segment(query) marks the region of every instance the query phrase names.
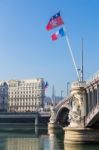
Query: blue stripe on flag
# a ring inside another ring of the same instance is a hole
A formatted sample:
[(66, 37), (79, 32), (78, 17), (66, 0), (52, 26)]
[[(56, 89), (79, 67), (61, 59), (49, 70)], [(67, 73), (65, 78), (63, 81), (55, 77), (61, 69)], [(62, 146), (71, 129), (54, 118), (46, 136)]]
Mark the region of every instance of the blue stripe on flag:
[(59, 33), (61, 36), (65, 36), (66, 34), (63, 27), (59, 29)]

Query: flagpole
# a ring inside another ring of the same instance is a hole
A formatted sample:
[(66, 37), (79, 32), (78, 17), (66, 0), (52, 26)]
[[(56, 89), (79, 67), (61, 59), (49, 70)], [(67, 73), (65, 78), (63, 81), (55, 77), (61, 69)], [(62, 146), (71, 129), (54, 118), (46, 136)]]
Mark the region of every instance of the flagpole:
[(83, 83), (84, 77), (84, 72), (83, 59), (83, 38), (81, 39), (82, 41), (80, 42), (82, 42), (81, 55), (81, 79)]
[(66, 38), (67, 44), (71, 55), (74, 66), (78, 79), (80, 82), (80, 78), (79, 74), (76, 63), (74, 57), (71, 46), (69, 40), (68, 35), (67, 37), (67, 33), (65, 37)]
[(76, 63), (72, 50), (69, 40), (67, 33), (67, 30), (64, 22), (64, 28), (66, 32), (66, 34), (65, 38), (67, 42), (68, 47), (70, 52), (70, 56), (71, 55), (74, 66), (77, 76), (79, 82), (80, 81), (80, 77)]

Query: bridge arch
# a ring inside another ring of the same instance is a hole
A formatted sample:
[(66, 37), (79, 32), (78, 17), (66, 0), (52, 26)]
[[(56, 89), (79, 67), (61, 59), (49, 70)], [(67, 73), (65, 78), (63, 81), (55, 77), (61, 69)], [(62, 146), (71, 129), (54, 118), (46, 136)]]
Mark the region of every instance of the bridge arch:
[(56, 118), (56, 123), (57, 123), (62, 126), (67, 126), (69, 123), (68, 119), (69, 109), (69, 108), (64, 106), (62, 107), (61, 107), (57, 113)]
[(75, 101), (79, 101), (79, 99), (75, 96), (73, 95), (69, 97), (68, 98), (63, 100), (59, 105), (59, 107), (57, 104), (56, 108), (57, 112), (56, 110), (56, 123), (62, 126), (68, 126), (69, 124), (69, 111), (71, 110), (73, 102)]

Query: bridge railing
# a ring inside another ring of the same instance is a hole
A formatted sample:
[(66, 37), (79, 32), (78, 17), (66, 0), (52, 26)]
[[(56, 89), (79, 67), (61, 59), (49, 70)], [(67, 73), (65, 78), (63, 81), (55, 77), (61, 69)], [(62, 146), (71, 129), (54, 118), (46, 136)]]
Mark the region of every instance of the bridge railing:
[(61, 106), (65, 104), (64, 103), (70, 104), (71, 102), (71, 98), (74, 96), (70, 96), (63, 99), (63, 100), (58, 103), (55, 107), (55, 109), (57, 109)]
[(85, 87), (86, 85), (86, 81), (80, 82), (81, 81), (77, 82), (79, 81), (74, 81), (71, 85), (72, 88), (79, 87)]
[(99, 71), (97, 72), (85, 82), (87, 83), (85, 84), (89, 84), (95, 80), (99, 79)]
[(96, 114), (97, 112), (98, 109), (99, 111), (99, 103), (95, 106), (94, 106), (85, 118), (85, 125), (87, 125), (93, 118)]

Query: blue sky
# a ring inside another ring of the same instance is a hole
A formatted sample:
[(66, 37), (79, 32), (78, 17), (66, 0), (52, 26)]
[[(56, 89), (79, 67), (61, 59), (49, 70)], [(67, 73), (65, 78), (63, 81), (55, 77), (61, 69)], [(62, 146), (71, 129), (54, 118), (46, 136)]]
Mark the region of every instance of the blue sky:
[(52, 91), (52, 86), (55, 86), (56, 95), (60, 95), (62, 89), (64, 91), (63, 95), (66, 96), (66, 91), (67, 81), (71, 82), (77, 79), (76, 75), (72, 61), (65, 38), (62, 38), (58, 40), (53, 42), (50, 37), (52, 33), (53, 33), (59, 29), (57, 28), (51, 31), (46, 31), (46, 26), (49, 20), (56, 12), (61, 11), (61, 15), (65, 23), (68, 33), (70, 41), (76, 61), (78, 69), (80, 67), (81, 43), (81, 36), (84, 40), (84, 73), (85, 79), (88, 79), (91, 75), (99, 70), (99, 61), (98, 63), (99, 55), (99, 1), (97, 0), (37, 0), (0, 0), (0, 80), (19, 79), (25, 79), (39, 77), (43, 77), (45, 81), (49, 81), (49, 87), (46, 92), (46, 95), (51, 95)]

